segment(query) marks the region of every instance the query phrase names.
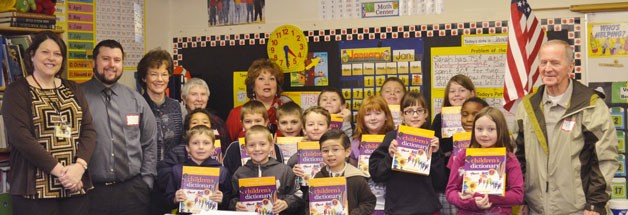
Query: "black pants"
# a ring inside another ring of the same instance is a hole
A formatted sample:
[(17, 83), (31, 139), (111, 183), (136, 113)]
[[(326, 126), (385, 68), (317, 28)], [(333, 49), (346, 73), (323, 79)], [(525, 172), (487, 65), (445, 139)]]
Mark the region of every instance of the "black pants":
[(89, 198), (87, 195), (83, 195), (65, 198), (45, 199), (28, 199), (18, 195), (13, 195), (12, 198), (13, 214), (20, 215), (20, 214), (37, 215), (39, 214), (44, 215), (81, 215), (88, 214), (89, 204)]
[(89, 196), (90, 202), (89, 215), (108, 215), (112, 214), (123, 215), (145, 215), (149, 213), (150, 189), (140, 176), (137, 176), (130, 180), (123, 182), (110, 185), (94, 184), (95, 188), (91, 191)]

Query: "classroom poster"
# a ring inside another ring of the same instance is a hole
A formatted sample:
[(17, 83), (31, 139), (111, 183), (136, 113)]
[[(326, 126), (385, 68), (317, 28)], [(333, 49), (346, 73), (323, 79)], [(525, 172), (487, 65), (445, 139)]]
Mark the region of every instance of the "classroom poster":
[(217, 26), (243, 25), (246, 24), (261, 24), (265, 23), (265, 14), (266, 16), (265, 2), (270, 2), (272, 1), (256, 0), (207, 0), (208, 6), (207, 10), (208, 14), (208, 27)]
[(233, 74), (233, 96), (234, 106), (232, 107), (236, 107), (242, 105), (248, 101), (248, 100), (245, 81), (247, 76), (248, 71), (234, 71)]
[(91, 58), (91, 53), (95, 45), (96, 33), (96, 19), (95, 2), (88, 0), (84, 1), (68, 1), (55, 5), (57, 18), (57, 29), (65, 30), (68, 42), (67, 46), (68, 52), (68, 79), (78, 82), (83, 82), (92, 78), (93, 62)]
[(506, 43), (498, 45), (470, 45), (459, 47), (439, 47), (431, 49), (431, 63), (432, 65), (431, 76), (432, 87), (431, 91), (432, 105), (431, 109), (432, 117), (441, 111), (446, 85), (450, 78), (458, 74), (463, 74), (470, 78), (473, 82), (476, 88), (476, 96), (485, 100), (488, 104), (501, 110), (509, 123), (509, 128), (513, 129), (514, 115), (503, 108), (504, 101), (503, 96), (504, 75), (507, 49)]
[(340, 81), (344, 83), (341, 89), (344, 98), (349, 109), (353, 111), (353, 115), (357, 117), (357, 112), (363, 99), (372, 96), (379, 95), (379, 91), (385, 80), (389, 77), (397, 77), (403, 82), (408, 91), (420, 91), (423, 84), (421, 61), (423, 58), (423, 49), (424, 43), (421, 38), (398, 38), (394, 39), (367, 40), (355, 41), (343, 41), (339, 42), (341, 64), (341, 68), (335, 68), (341, 71)]
[(291, 87), (329, 86), (328, 63), (328, 52), (310, 52), (304, 65), (309, 65), (314, 59), (318, 59), (318, 63), (314, 66), (310, 68), (306, 68), (306, 70), (302, 72), (290, 72), (290, 83)]
[[(587, 35), (588, 39), (586, 40), (587, 46), (587, 63), (589, 72), (587, 78), (589, 82), (598, 82), (618, 80), (625, 80), (627, 76), (625, 71), (628, 66), (628, 22), (591, 22), (587, 24)], [(597, 21), (606, 21), (603, 19), (594, 19)]]

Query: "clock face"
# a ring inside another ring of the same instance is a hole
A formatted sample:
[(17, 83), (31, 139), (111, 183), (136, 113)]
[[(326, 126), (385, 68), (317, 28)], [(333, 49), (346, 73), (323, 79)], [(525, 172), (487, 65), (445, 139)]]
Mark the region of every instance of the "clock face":
[(269, 59), (279, 65), (284, 72), (300, 72), (305, 70), (305, 61), (307, 60), (308, 48), (307, 39), (303, 33), (304, 32), (297, 27), (292, 25), (282, 25), (273, 31), (271, 34), (267, 44), (267, 51)]

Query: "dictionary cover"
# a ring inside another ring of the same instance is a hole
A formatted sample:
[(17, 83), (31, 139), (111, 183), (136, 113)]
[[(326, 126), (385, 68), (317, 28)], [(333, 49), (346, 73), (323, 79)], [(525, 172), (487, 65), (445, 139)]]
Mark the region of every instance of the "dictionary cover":
[(343, 117), (337, 114), (331, 114), (331, 118), (330, 129), (338, 129), (338, 130), (342, 129), (342, 125), (344, 120)]
[(431, 165), (432, 151), (430, 144), (431, 140), (434, 136), (435, 131), (401, 125), (400, 124), (396, 140), (398, 143), (397, 151), (393, 157), (392, 168), (393, 170), (425, 175), (429, 175)]
[(276, 185), (275, 176), (270, 177), (248, 178), (243, 178), (238, 180), (239, 184), (239, 188), (240, 200), (247, 208), (249, 212), (254, 212), (260, 215), (275, 215), (272, 211), (274, 201), (277, 199), (276, 189)]
[(464, 128), (462, 127), (461, 120), (461, 108), (460, 106), (452, 107), (454, 106), (450, 107), (442, 107), (442, 113), (441, 111), (442, 121), (442, 128), (441, 132), (442, 138), (448, 138), (452, 137), (454, 133), (463, 132), (464, 132)]
[(211, 158), (222, 163), (223, 157), (221, 146), (221, 142), (220, 139), (216, 139), (214, 142), (214, 152), (211, 156)]
[(277, 137), (276, 139), (276, 143), (278, 147), (279, 147), (284, 158), (284, 164), (286, 164), (291, 156), (292, 156), (296, 153), (297, 153), (298, 148), (297, 147), (297, 143), (301, 141), (304, 137)]
[(362, 170), (366, 175), (370, 177), (369, 168), (369, 160), (370, 156), (377, 148), (383, 141), (385, 135), (362, 135), (361, 140), (361, 142), (359, 148), (358, 169)]
[(504, 196), (505, 192), (506, 148), (502, 147), (496, 148), (467, 148), (464, 169), (464, 174), (462, 190), (484, 194), (490, 194)]
[(244, 165), (245, 165), (248, 160), (250, 160), (250, 157), (246, 151), (245, 146), (245, 139), (244, 137), (240, 137), (238, 140), (239, 144), (241, 159), (241, 164)]
[(346, 177), (329, 177), (325, 178), (314, 178), (309, 181), (309, 199), (310, 215), (348, 215), (348, 209), (346, 181)]
[(455, 157), (461, 152), (465, 150), (469, 146), (471, 139), (472, 132), (458, 132), (460, 133), (455, 133), (453, 136), (453, 148), (451, 157)]
[(395, 126), (399, 126), (402, 122), (402, 117), (400, 107), (400, 105), (388, 105), (390, 111), (393, 119), (394, 123)]
[(304, 176), (300, 178), (300, 182), (302, 186), (308, 186), (308, 180), (314, 177), (315, 174), (320, 171), (320, 170), (324, 165), (323, 161), (322, 156), (318, 142), (298, 142), (298, 164), (304, 172)]
[(184, 192), (187, 199), (179, 204), (179, 212), (182, 213), (203, 214), (207, 214), (211, 211), (214, 211), (218, 209), (218, 203), (209, 199), (210, 196), (219, 189), (219, 182), (220, 168), (189, 166), (183, 166), (182, 173), (181, 188)]

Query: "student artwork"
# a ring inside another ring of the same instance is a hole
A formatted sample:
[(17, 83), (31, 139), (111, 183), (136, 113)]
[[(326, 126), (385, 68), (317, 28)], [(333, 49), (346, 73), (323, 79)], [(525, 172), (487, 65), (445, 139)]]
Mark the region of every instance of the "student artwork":
[(284, 163), (287, 163), (291, 156), (292, 157), (298, 151), (297, 144), (304, 138), (302, 137), (277, 137), (276, 139), (276, 143), (277, 145), (280, 149), (283, 156)]
[(434, 136), (435, 131), (401, 125), (400, 124), (396, 140), (398, 143), (397, 151), (394, 155), (392, 163), (392, 169), (396, 171), (400, 171), (417, 174), (425, 175), (429, 175), (430, 171), (432, 155), (432, 150), (430, 146), (431, 140)]
[(318, 142), (298, 142), (298, 164), (304, 172), (304, 176), (299, 178), (300, 184), (303, 186), (308, 186), (308, 181), (316, 175), (325, 164), (324, 164), (321, 151), (320, 152), (320, 147)]
[(240, 202), (245, 205), (249, 212), (254, 212), (259, 215), (274, 215), (272, 210), (274, 202), (277, 200), (276, 186), (275, 176), (270, 177), (250, 178), (243, 178), (238, 180), (239, 186), (239, 194)]
[(348, 207), (346, 181), (346, 177), (330, 177), (326, 178), (315, 178), (310, 180), (309, 191), (309, 206), (311, 215), (348, 215)]
[(179, 212), (182, 213), (203, 214), (207, 214), (218, 209), (218, 203), (210, 199), (211, 195), (218, 190), (219, 184), (220, 168), (188, 166), (183, 166), (181, 184), (181, 188), (185, 194), (186, 198), (187, 199), (179, 203)]
[(498, 147), (496, 148), (467, 148), (464, 169), (464, 176), (463, 180), (462, 191), (465, 192), (505, 196), (506, 178), (506, 148), (502, 147)]
[(370, 156), (377, 148), (383, 141), (385, 135), (362, 135), (361, 139), (361, 143), (359, 148), (358, 169), (359, 169), (369, 177), (370, 177), (369, 168), (369, 160)]

